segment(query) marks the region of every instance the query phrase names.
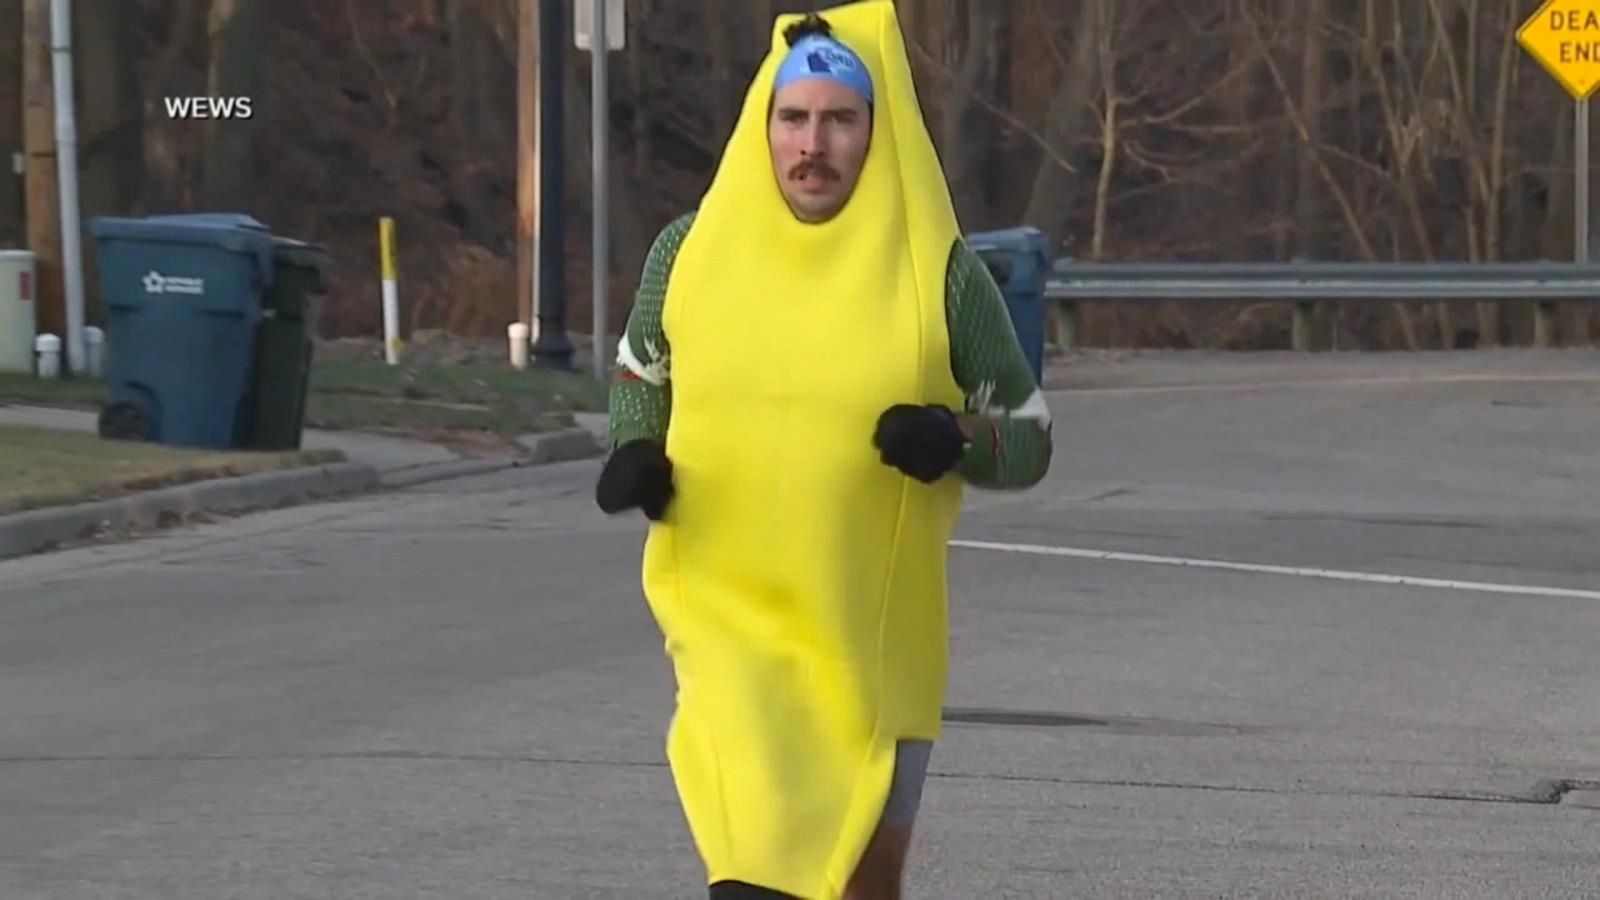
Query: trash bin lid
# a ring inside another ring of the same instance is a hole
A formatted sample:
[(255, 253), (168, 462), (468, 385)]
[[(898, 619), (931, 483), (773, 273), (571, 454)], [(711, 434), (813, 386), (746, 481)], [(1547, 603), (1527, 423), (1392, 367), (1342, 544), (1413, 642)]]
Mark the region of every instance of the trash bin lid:
[(976, 251), (999, 251), (1017, 253), (1032, 253), (1042, 258), (1047, 256), (1048, 241), (1046, 235), (1039, 229), (1029, 226), (1021, 226), (1012, 228), (981, 232), (975, 232), (966, 236), (966, 241), (969, 247)]
[(236, 213), (192, 213), (148, 216), (140, 218), (96, 217), (90, 220), (90, 231), (98, 239), (117, 238), (162, 243), (181, 243), (209, 245), (254, 257), (263, 284), (270, 285), (273, 279), (272, 247), (273, 237), (265, 225), (249, 215)]
[(279, 258), (292, 264), (324, 270), (330, 265), (329, 255), (324, 245), (279, 236), (274, 236), (274, 254)]
[(162, 214), (146, 217), (145, 221), (179, 224), (188, 224), (209, 227), (240, 228), (266, 233), (270, 231), (266, 225), (248, 214), (220, 212), (205, 213)]

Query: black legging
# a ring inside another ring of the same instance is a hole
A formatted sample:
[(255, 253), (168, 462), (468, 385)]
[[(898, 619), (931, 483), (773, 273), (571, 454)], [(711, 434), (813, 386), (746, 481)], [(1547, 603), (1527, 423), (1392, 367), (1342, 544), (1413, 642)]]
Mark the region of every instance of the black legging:
[(711, 885), (709, 891), (709, 900), (799, 900), (790, 895), (771, 889), (736, 881), (722, 881)]

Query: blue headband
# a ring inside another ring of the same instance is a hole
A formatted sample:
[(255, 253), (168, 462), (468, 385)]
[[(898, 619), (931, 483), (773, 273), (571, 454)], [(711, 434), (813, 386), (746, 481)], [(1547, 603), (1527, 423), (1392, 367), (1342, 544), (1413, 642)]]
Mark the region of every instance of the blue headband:
[(834, 38), (817, 35), (807, 35), (793, 45), (781, 64), (775, 77), (774, 92), (793, 82), (806, 78), (818, 77), (831, 79), (853, 89), (863, 97), (869, 105), (873, 103), (874, 93), (870, 75), (864, 63), (856, 53)]

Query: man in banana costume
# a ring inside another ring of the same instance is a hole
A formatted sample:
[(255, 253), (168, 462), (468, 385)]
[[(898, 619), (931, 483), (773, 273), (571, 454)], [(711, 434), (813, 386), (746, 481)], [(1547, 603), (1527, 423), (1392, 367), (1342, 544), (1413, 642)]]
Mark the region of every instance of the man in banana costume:
[(597, 504), (609, 514), (639, 508), (651, 522), (643, 559), (643, 587), (679, 686), (666, 752), (713, 899), (794, 897), (816, 900), (897, 898), (930, 748), (939, 734), (947, 671), (946, 552), (965, 486), (1024, 489), (1043, 478), (1052, 456), (1050, 418), (995, 283), (982, 262), (964, 245), (946, 183), (922, 117), (892, 2), (868, 0), (814, 14), (781, 16), (715, 175), (697, 210), (666, 226), (650, 252), (621, 344), (611, 403), (612, 450), (596, 488)]

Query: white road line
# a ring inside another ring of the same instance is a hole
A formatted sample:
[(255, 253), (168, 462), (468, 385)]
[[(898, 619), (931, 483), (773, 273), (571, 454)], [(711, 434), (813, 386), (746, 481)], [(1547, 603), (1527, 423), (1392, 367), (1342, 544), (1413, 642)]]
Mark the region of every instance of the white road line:
[(1303, 567), (1280, 566), (1065, 547), (962, 540), (952, 540), (950, 546), (1000, 552), (1208, 569), (1343, 581), (1349, 581), (1502, 594), (1600, 600), (1600, 591), (1538, 586), (1490, 583)]
[(1046, 394), (1068, 397), (1104, 394), (1154, 394), (1217, 391), (1256, 391), (1313, 388), (1329, 388), (1395, 386), (1422, 386), (1440, 384), (1580, 384), (1600, 382), (1600, 375), (1580, 374), (1426, 374), (1420, 375), (1312, 377), (1271, 380), (1206, 382), (1190, 384), (1119, 385), (1054, 381), (1049, 384)]

